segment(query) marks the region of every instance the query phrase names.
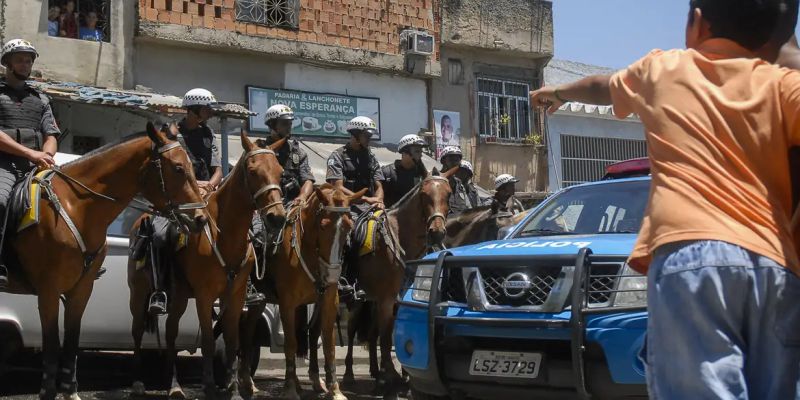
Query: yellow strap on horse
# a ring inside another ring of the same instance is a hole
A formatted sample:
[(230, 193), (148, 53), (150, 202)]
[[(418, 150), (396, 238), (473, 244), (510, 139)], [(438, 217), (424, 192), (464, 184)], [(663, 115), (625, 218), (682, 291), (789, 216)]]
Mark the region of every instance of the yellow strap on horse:
[(375, 249), (375, 237), (376, 229), (379, 217), (384, 213), (384, 210), (379, 210), (374, 212), (367, 222), (367, 224), (364, 242), (360, 248), (359, 252), (359, 256), (363, 256), (372, 253)]
[(17, 230), (18, 232), (36, 224), (38, 224), (40, 216), (41, 187), (39, 183), (39, 179), (43, 179), (47, 174), (52, 173), (50, 169), (41, 171), (36, 174), (36, 179), (31, 180), (30, 191), (30, 197), (31, 206), (23, 216)]

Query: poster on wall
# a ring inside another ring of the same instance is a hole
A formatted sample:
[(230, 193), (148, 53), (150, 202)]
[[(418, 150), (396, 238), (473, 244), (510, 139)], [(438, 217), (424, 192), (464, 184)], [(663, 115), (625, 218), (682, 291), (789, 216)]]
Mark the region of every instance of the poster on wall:
[[(291, 134), (301, 136), (334, 137), (349, 137), (346, 127), (348, 122), (356, 116), (365, 116), (373, 119), (380, 130), (380, 99), (371, 98), (290, 90), (281, 90), (257, 87), (247, 86), (247, 94), (249, 109), (258, 115), (249, 118), (249, 129), (254, 132), (268, 133), (269, 130), (264, 121), (265, 111), (271, 106), (277, 104), (283, 104), (292, 108), (295, 114)], [(380, 133), (373, 138), (380, 141)]]
[(444, 147), (449, 146), (460, 146), (460, 116), (458, 112), (438, 110), (433, 111), (435, 125), (436, 145), (436, 157), (439, 158)]

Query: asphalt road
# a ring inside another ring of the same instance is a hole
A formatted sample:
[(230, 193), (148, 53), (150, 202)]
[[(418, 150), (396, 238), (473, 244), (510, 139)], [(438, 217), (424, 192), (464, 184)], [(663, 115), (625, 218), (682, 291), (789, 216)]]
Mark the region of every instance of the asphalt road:
[[(78, 376), (79, 394), (83, 400), (92, 399), (113, 400), (130, 398), (132, 359), (130, 353), (92, 352), (83, 352), (79, 357)], [(16, 362), (14, 366), (0, 377), (0, 396), (4, 399), (23, 400), (38, 399), (41, 374), (41, 358), (35, 355)], [(260, 392), (252, 397), (255, 399), (279, 398), (283, 387), (284, 365), (283, 356), (272, 354), (262, 349), (262, 355), (254, 381)], [(359, 347), (355, 352), (355, 365), (356, 383), (348, 385), (342, 384), (342, 390), (349, 400), (361, 400), (383, 398), (375, 392), (374, 381), (369, 377), (368, 362), (366, 353)], [(177, 364), (179, 379), (187, 396), (191, 398), (203, 398), (201, 383), (201, 364), (199, 355), (190, 355), (182, 353)], [(145, 384), (148, 390), (146, 396), (136, 399), (165, 399), (167, 394), (167, 382), (161, 374), (159, 368), (153, 368), (145, 379)], [(303, 362), (298, 362), (298, 373), (303, 389), (302, 400), (316, 399), (322, 396), (313, 392), (307, 376), (307, 365)], [(344, 348), (337, 348), (338, 374), (340, 381), (344, 371)], [(398, 399), (406, 399), (402, 393)], [(221, 394), (219, 398), (227, 398)]]

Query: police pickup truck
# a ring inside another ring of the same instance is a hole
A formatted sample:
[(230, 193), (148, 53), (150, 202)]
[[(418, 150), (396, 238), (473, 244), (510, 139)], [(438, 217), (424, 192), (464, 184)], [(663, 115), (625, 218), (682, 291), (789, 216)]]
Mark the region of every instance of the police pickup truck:
[(603, 180), (562, 189), (538, 206), (501, 240), (445, 250), (408, 264), (409, 286), (402, 294), (395, 325), (394, 343), (398, 360), (409, 376), (414, 399), (477, 398), (528, 398), (557, 396), (561, 398), (647, 398), (644, 367), (640, 357), (647, 324), (646, 299), (646, 278), (629, 268), (625, 261), (632, 250), (647, 202), (650, 183), (647, 159), (637, 159), (610, 165)]

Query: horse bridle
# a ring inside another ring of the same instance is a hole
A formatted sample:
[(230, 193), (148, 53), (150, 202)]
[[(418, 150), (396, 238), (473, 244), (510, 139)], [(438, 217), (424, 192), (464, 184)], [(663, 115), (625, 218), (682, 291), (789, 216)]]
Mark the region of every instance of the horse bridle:
[[(446, 215), (439, 210), (435, 210), (435, 212), (427, 218), (425, 227), (426, 231), (426, 250), (432, 250), (436, 251), (436, 249), (445, 249), (445, 246), (441, 243), (430, 245), (428, 242), (427, 233), (429, 230), (429, 228), (434, 221), (438, 219), (442, 219), (442, 221), (445, 226), (445, 237), (446, 235)], [(421, 190), (425, 183), (432, 180), (440, 180), (446, 182), (449, 186), (449, 180), (442, 176), (429, 176), (421, 182), (420, 189)]]
[[(247, 178), (247, 174), (243, 174), (245, 186), (251, 194), (252, 192), (251, 198), (255, 211), (261, 213), (275, 207), (283, 206), (283, 195), (282, 188), (276, 184), (267, 184), (262, 187), (253, 193), (250, 189), (250, 185)], [(279, 192), (281, 200), (269, 203), (261, 207), (258, 206), (258, 200), (261, 196), (275, 190)], [(277, 158), (276, 153), (270, 149), (258, 149), (246, 153), (242, 160), (244, 161), (256, 155), (263, 154), (271, 154)]]
[[(330, 282), (329, 273), (323, 273), (322, 279), (318, 279), (308, 266), (302, 254), (298, 239), (297, 224), (300, 224), (302, 229), (302, 218), (298, 217), (293, 228), (291, 246), (297, 255), (302, 268), (313, 284), (315, 284), (319, 293), (323, 293), (326, 287), (325, 283), (331, 284), (339, 281), (338, 277), (335, 282)], [(321, 203), (315, 214), (315, 220), (324, 211), (337, 215), (336, 222), (336, 227), (337, 231), (333, 242), (338, 244), (341, 233), (342, 221), (341, 216), (351, 210), (347, 207), (331, 206), (322, 206)], [(343, 254), (346, 246), (341, 246), (341, 249), (335, 253), (335, 259), (333, 250), (327, 261), (320, 256), (318, 257), (318, 261), (325, 271), (338, 270), (341, 275), (343, 260)]]
[(176, 141), (160, 147), (153, 146), (152, 151), (151, 162), (158, 172), (159, 183), (162, 194), (166, 200), (166, 204), (165, 208), (166, 212), (157, 210), (152, 204), (150, 212), (157, 215), (162, 214), (172, 221), (182, 226), (178, 217), (179, 213), (190, 210), (205, 209), (207, 205), (206, 201), (201, 202), (177, 204), (172, 201), (167, 190), (162, 163), (163, 154), (174, 149), (181, 147), (180, 142)]

